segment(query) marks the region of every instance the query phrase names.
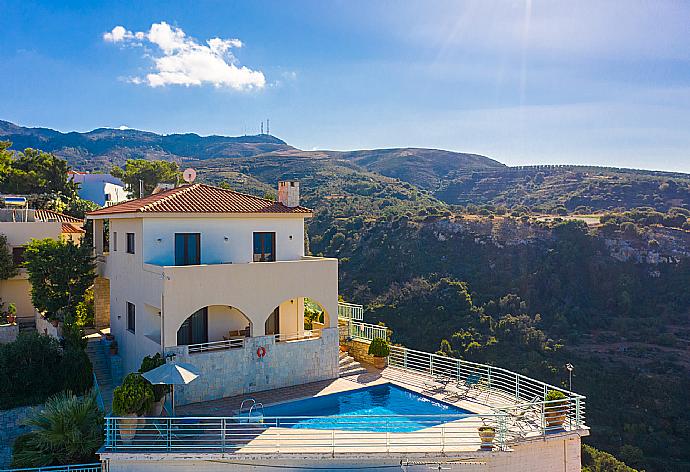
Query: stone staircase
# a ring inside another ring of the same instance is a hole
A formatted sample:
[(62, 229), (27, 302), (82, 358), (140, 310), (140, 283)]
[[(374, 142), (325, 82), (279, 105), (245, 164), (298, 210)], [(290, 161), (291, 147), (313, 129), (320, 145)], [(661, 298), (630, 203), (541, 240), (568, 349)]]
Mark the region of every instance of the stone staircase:
[(113, 390), (113, 385), (109, 361), (107, 357), (105, 348), (103, 347), (101, 339), (89, 339), (86, 351), (88, 356), (91, 361), (101, 394), (106, 411), (108, 413), (112, 404)]
[(20, 332), (36, 331), (36, 323), (35, 318), (31, 317), (17, 317), (17, 323), (19, 327)]
[(340, 355), (339, 362), (339, 376), (342, 377), (357, 375), (362, 374), (368, 372), (366, 368), (362, 367), (360, 363), (355, 360), (346, 352), (341, 352), (338, 354)]

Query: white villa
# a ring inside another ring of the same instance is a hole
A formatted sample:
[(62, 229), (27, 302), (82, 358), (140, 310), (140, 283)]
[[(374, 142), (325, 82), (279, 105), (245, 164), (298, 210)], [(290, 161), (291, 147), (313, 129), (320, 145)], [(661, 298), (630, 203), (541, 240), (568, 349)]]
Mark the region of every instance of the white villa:
[[(313, 212), (299, 205), (299, 183), (280, 181), (277, 202), (201, 184), (186, 185), (90, 212), (99, 270), (95, 288), (97, 318), (110, 318), (111, 333), (117, 341), (124, 374), (138, 370), (143, 357), (160, 352), (197, 367), (201, 376), (176, 390), (177, 416), (142, 418), (133, 437), (129, 418), (106, 417), (106, 442), (99, 453), (105, 471), (201, 470), (299, 470), (304, 467), (369, 470), (387, 467), (401, 470), (546, 471), (580, 471), (580, 437), (589, 434), (584, 421), (584, 396), (502, 369), (391, 345), (386, 368), (362, 367), (354, 360), (368, 361), (367, 346), (376, 337), (387, 337), (386, 328), (362, 323), (362, 306), (338, 303), (338, 260), (304, 255), (304, 222)], [(334, 395), (345, 395), (340, 402), (365, 401), (358, 413), (335, 415), (324, 405), (333, 405)], [(319, 306), (324, 316), (305, 324), (305, 306)], [(494, 432), (493, 443), (480, 442), (478, 431), (489, 427)], [(553, 391), (561, 392), (563, 399), (549, 401), (546, 396)]]

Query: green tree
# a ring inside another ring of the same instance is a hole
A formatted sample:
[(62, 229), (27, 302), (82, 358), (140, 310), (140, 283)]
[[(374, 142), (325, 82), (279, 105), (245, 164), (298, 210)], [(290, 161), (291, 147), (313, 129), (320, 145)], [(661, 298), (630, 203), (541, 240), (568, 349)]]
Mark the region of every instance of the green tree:
[(144, 197), (150, 195), (159, 183), (175, 183), (179, 180), (180, 172), (178, 164), (174, 162), (162, 161), (154, 161), (142, 159), (127, 159), (124, 170), (118, 167), (114, 167), (111, 172), (113, 176), (120, 178), (126, 184), (127, 190), (137, 198), (141, 198), (140, 191), (140, 181), (143, 182)]
[(68, 176), (69, 167), (67, 162), (49, 153), (34, 149), (28, 148), (22, 153), (10, 153), (8, 142), (2, 142), (0, 146), (0, 191), (4, 193), (31, 194), (61, 194), (71, 200), (76, 194), (78, 187)]
[(98, 407), (95, 393), (92, 391), (80, 398), (69, 392), (62, 392), (49, 399), (43, 408), (27, 420), (26, 424), (34, 429), (17, 440), (14, 445), (12, 467), (35, 467), (81, 463), (90, 463), (96, 460), (95, 453), (103, 443), (103, 413)]
[(78, 305), (84, 300), (86, 291), (93, 283), (95, 265), (90, 246), (84, 245), (78, 245), (71, 241), (64, 241), (47, 238), (40, 240), (33, 240), (27, 245), (24, 255), (29, 278), (31, 285), (31, 294), (33, 305), (40, 311), (45, 312), (48, 318), (63, 321), (66, 315), (74, 314)]
[(14, 277), (18, 271), (14, 263), (10, 249), (8, 244), (6, 235), (0, 233), (0, 280), (5, 280)]

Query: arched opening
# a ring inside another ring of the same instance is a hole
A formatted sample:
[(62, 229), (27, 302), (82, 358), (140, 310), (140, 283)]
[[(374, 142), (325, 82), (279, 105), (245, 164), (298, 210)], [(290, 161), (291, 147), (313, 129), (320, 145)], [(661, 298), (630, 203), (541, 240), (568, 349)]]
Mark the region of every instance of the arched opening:
[(278, 341), (286, 341), (307, 338), (319, 337), (322, 329), (329, 326), (330, 319), (328, 314), (321, 304), (312, 299), (305, 297), (296, 297), (283, 302), (274, 309), (265, 321), (265, 335), (274, 335)]
[(200, 309), (189, 316), (181, 325), (177, 332), (177, 345), (189, 345), (241, 339), (251, 336), (252, 330), (252, 325), (248, 317), (241, 311), (235, 307), (222, 305), (211, 305)]

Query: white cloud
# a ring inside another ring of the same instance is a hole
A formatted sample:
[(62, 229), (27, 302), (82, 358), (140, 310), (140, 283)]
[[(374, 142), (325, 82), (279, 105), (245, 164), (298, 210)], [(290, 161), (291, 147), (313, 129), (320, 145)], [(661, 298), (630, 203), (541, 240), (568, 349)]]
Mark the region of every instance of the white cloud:
[(117, 26), (102, 35), (106, 42), (121, 43), (133, 46), (155, 46), (160, 50), (150, 54), (154, 62), (154, 71), (143, 77), (130, 77), (129, 82), (136, 84), (145, 84), (151, 87), (159, 87), (169, 85), (197, 86), (211, 84), (216, 87), (227, 87), (238, 90), (248, 90), (265, 87), (266, 81), (262, 71), (253, 70), (239, 64), (236, 58), (231, 52), (231, 48), (241, 48), (244, 44), (238, 39), (222, 39), (217, 37), (210, 39), (203, 45), (187, 35), (182, 29), (170, 26), (165, 22), (153, 23), (148, 32), (132, 32), (121, 26)]

